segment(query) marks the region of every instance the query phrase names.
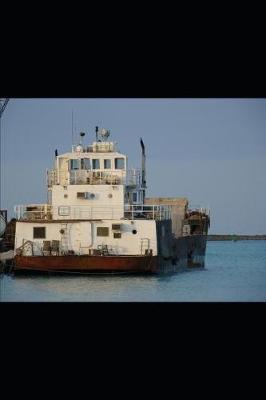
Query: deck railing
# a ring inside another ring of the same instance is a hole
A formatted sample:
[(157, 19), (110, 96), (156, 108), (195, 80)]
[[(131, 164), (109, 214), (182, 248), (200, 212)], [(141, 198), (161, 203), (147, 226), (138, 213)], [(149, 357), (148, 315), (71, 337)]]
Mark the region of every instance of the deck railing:
[(190, 213), (191, 212), (199, 212), (200, 214), (204, 214), (210, 217), (210, 209), (205, 207), (203, 207), (199, 205), (195, 205), (191, 204), (191, 206), (190, 204), (187, 211)]
[(122, 170), (95, 171), (87, 170), (73, 170), (69, 171), (47, 170), (47, 183), (48, 187), (59, 184), (64, 185), (69, 185), (91, 184), (95, 185), (100, 184), (106, 184), (115, 185), (119, 184), (130, 185), (140, 185), (141, 178), (141, 174), (140, 169), (131, 169), (126, 171)]
[(44, 204), (32, 204), (30, 205), (19, 205), (15, 206), (16, 219), (21, 221), (56, 220), (77, 220), (81, 219), (85, 220), (102, 219), (123, 219), (123, 218), (132, 220), (137, 219), (161, 220), (170, 219), (171, 217), (171, 207), (163, 205), (131, 205), (129, 204), (125, 205), (123, 211), (123, 206), (91, 206), (77, 205), (52, 207), (52, 205)]
[(143, 219), (162, 220), (171, 219), (171, 207), (167, 205), (149, 205), (145, 204), (139, 205), (131, 205), (127, 204), (129, 205), (125, 205), (124, 210), (125, 214), (125, 218), (130, 219)]
[(28, 205), (17, 205), (14, 207), (15, 215), (16, 219), (19, 220), (50, 220), (53, 218), (52, 211), (52, 206), (48, 204), (30, 204)]

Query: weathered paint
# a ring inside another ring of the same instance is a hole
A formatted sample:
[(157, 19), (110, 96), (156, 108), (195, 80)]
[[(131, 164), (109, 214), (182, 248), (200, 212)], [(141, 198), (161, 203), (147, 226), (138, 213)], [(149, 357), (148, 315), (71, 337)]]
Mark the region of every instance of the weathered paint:
[[(172, 255), (161, 254), (156, 256), (150, 255), (142, 256), (138, 255), (126, 256), (117, 256), (113, 255), (107, 256), (91, 256), (85, 255), (75, 256), (71, 255), (65, 256), (15, 256), (15, 263), (14, 272), (22, 271), (53, 272), (90, 273), (112, 272), (121, 273), (173, 273), (187, 268), (204, 267), (204, 259), (206, 243), (206, 237), (202, 236), (187, 237), (176, 239), (172, 242)], [(190, 258), (187, 255), (192, 254)]]
[[(53, 211), (53, 219), (69, 219), (67, 218), (76, 219), (121, 219), (124, 215), (124, 185), (67, 185), (69, 186), (54, 185), (51, 191)], [(77, 197), (77, 192), (87, 192), (95, 196), (91, 199), (81, 199)], [(64, 215), (60, 215), (60, 207), (64, 207), (72, 205), (71, 214)]]
[(82, 256), (35, 256), (31, 257), (27, 256), (16, 256), (15, 261), (14, 272), (21, 271), (57, 272), (77, 272), (89, 273), (102, 272), (139, 273), (152, 272), (155, 267), (158, 258), (151, 256), (90, 256), (84, 255)]
[[(60, 240), (62, 251), (74, 251), (77, 255), (88, 254), (90, 249), (97, 249), (98, 246), (107, 245), (111, 253), (117, 255), (141, 255), (141, 250), (145, 250), (141, 246), (142, 239), (149, 238), (149, 249), (153, 251), (153, 255), (157, 255), (156, 221), (152, 220), (102, 220), (98, 221), (73, 221), (65, 223), (65, 221), (43, 222), (22, 222), (18, 221), (16, 225), (16, 237), (15, 250), (21, 247), (25, 241), (32, 241), (34, 248), (34, 255), (41, 255), (42, 251), (43, 241)], [(33, 239), (33, 227), (46, 227), (46, 235), (45, 239)], [(109, 227), (109, 236), (105, 237), (97, 236), (97, 227)], [(112, 225), (120, 225), (121, 238), (114, 239), (114, 230), (112, 230)], [(66, 232), (65, 239), (60, 232), (62, 229)], [(132, 231), (136, 231), (135, 235)]]

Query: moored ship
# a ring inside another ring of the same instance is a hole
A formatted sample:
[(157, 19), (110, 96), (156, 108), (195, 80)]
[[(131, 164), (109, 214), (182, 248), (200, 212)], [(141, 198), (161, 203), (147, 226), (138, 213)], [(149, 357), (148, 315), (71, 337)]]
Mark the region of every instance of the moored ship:
[(115, 142), (109, 140), (110, 131), (96, 127), (96, 139), (91, 145), (84, 144), (84, 133), (80, 133), (80, 141), (78, 145), (73, 145), (71, 152), (59, 155), (55, 152), (54, 168), (47, 171), (48, 200), (46, 204), (37, 204), (19, 205), (15, 207), (16, 221), (14, 272), (87, 273), (153, 273), (174, 272), (183, 268), (204, 267), (207, 235), (210, 222), (209, 210), (199, 207), (191, 209), (186, 198), (146, 198), (146, 157), (144, 144), (141, 138), (141, 169), (128, 169), (128, 158), (118, 150)]

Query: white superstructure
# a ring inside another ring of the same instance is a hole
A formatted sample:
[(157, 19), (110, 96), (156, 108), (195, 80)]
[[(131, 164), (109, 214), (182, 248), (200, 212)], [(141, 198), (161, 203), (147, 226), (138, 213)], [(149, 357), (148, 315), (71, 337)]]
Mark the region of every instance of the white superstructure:
[(36, 204), (20, 205), (15, 207), (17, 221), (16, 230), (15, 250), (22, 249), (24, 255), (42, 255), (48, 250), (58, 254), (97, 254), (140, 255), (151, 253), (157, 256), (157, 234), (156, 224), (158, 220), (170, 219), (170, 207), (161, 205), (154, 205), (144, 204), (146, 184), (145, 177), (145, 151), (142, 139), (142, 169), (128, 169), (128, 161), (126, 156), (118, 151), (114, 142), (108, 140), (110, 132), (103, 129), (100, 134), (102, 140), (98, 140), (98, 129), (96, 129), (96, 141), (87, 146), (83, 144), (84, 133), (81, 133), (81, 140), (79, 144), (72, 147), (72, 151), (61, 155), (55, 154), (55, 161), (53, 169), (47, 170), (48, 204)]

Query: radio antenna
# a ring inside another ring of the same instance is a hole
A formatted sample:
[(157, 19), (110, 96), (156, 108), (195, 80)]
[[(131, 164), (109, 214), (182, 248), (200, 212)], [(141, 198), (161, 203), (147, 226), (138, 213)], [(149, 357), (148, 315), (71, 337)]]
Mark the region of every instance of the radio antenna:
[(74, 144), (74, 112), (72, 108), (72, 147)]

